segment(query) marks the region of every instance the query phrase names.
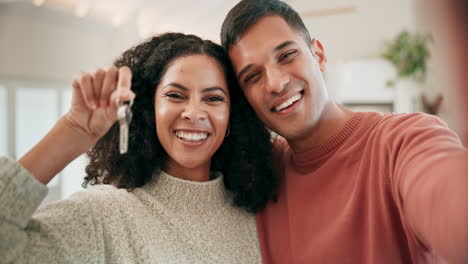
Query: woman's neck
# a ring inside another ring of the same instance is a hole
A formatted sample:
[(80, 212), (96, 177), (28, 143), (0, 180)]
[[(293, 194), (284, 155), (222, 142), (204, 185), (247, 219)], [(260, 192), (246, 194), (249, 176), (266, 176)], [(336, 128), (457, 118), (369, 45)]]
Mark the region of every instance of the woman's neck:
[(175, 177), (186, 180), (200, 182), (210, 181), (210, 164), (206, 164), (194, 168), (190, 168), (184, 167), (171, 159), (172, 160), (167, 160), (163, 170), (168, 174)]

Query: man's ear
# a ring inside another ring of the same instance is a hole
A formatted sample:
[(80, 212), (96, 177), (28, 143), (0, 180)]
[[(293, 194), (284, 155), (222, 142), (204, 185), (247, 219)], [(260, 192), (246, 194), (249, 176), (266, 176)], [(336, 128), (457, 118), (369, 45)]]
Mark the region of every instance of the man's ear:
[(310, 45), (313, 56), (316, 58), (320, 66), (320, 69), (323, 73), (326, 69), (327, 59), (323, 46), (320, 41), (316, 39), (312, 39)]

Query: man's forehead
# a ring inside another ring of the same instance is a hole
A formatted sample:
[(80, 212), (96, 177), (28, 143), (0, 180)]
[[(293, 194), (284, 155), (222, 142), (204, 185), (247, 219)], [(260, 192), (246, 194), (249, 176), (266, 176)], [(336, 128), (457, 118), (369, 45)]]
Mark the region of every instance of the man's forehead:
[(281, 42), (281, 39), (294, 37), (298, 33), (290, 27), (282, 17), (278, 16), (265, 16), (257, 21), (256, 23), (251, 26), (241, 35), (239, 39), (235, 44), (240, 44), (246, 45), (250, 44), (255, 45), (258, 43), (263, 43), (268, 42), (273, 45), (277, 43), (274, 42)]
[(298, 43), (302, 37), (300, 33), (290, 28), (288, 24), (281, 18), (275, 19), (268, 19), (269, 17), (265, 17), (260, 20), (245, 32), (238, 41), (229, 48), (229, 55), (233, 63), (235, 70), (239, 71), (240, 67), (244, 67), (252, 63), (255, 64), (259, 58), (266, 58), (277, 52), (279, 47), (286, 43), (291, 44)]
[(262, 41), (259, 39), (254, 39), (251, 41), (246, 40), (242, 41), (239, 41), (232, 46), (229, 51), (229, 56), (242, 57), (243, 59), (247, 59), (251, 57), (256, 57), (278, 51), (277, 47), (281, 47), (283, 43), (295, 43), (295, 41), (289, 38), (267, 38)]
[(273, 49), (285, 41), (296, 40), (303, 35), (293, 28), (281, 17), (276, 15), (274, 16), (266, 16), (260, 19), (246, 30), (234, 44), (229, 48), (229, 52), (237, 47), (247, 51), (257, 51), (261, 49), (263, 51), (267, 48)]

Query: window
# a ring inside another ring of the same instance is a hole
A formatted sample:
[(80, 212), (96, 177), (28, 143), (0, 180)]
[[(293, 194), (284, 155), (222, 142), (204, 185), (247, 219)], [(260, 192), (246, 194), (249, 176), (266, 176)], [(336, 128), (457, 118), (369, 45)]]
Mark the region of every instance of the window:
[[(72, 95), (72, 89), (63, 89), (64, 84), (23, 81), (8, 81), (0, 80), (0, 156), (10, 156), (16, 159), (20, 158), (43, 138), (52, 128), (60, 117), (64, 115), (70, 108)], [(69, 197), (72, 193), (83, 190), (81, 185), (85, 174), (85, 168), (88, 162), (87, 155), (83, 154), (66, 167), (48, 184), (49, 192), (43, 204), (53, 201)]]
[(58, 115), (58, 107), (57, 103), (58, 99), (58, 95), (55, 89), (35, 88), (18, 88), (16, 91), (16, 152), (18, 158), (22, 156), (43, 138), (56, 122)]
[[(48, 88), (16, 88), (16, 95), (15, 109), (16, 113), (16, 158), (19, 159), (25, 154), (47, 134), (54, 125), (58, 117), (58, 94), (56, 89)], [(50, 187), (55, 187), (59, 184), (57, 176), (47, 185)]]
[(9, 155), (8, 150), (8, 118), (7, 91), (6, 87), (2, 86), (0, 86), (0, 156), (7, 156)]
[[(85, 154), (82, 155), (69, 164), (61, 173), (61, 199), (67, 198), (73, 193), (78, 191), (82, 191), (84, 189), (81, 187), (85, 174), (85, 168), (88, 161)], [(71, 104), (72, 94), (72, 89), (62, 89), (61, 115), (64, 115), (69, 109)]]

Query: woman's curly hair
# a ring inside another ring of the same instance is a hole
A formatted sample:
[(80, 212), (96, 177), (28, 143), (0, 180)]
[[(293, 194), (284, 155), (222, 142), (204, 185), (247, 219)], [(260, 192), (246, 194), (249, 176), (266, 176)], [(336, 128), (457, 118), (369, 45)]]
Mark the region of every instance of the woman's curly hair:
[(230, 132), (212, 158), (211, 171), (221, 171), (224, 176), (224, 183), (227, 189), (233, 193), (235, 205), (242, 207), (251, 212), (255, 212), (263, 208), (269, 200), (275, 199), (277, 183), (273, 170), (273, 162), (272, 145), (269, 132), (259, 120), (238, 86), (229, 58), (221, 46), (193, 35), (187, 35), (179, 33), (166, 33), (152, 38), (126, 51), (113, 63), (117, 67), (128, 66), (132, 72), (132, 89), (136, 95), (132, 108), (133, 118), (129, 128), (129, 141), (127, 154), (121, 155), (118, 148), (119, 132), (118, 124), (114, 124), (110, 129), (87, 154), (90, 159), (83, 185), (103, 183), (126, 189), (130, 191), (146, 184), (159, 174), (153, 172), (162, 170), (167, 159), (167, 154), (157, 138), (154, 108), (156, 88), (168, 67), (175, 59), (185, 56), (200, 54), (208, 56), (216, 60), (224, 70), (229, 89), (231, 101)]

